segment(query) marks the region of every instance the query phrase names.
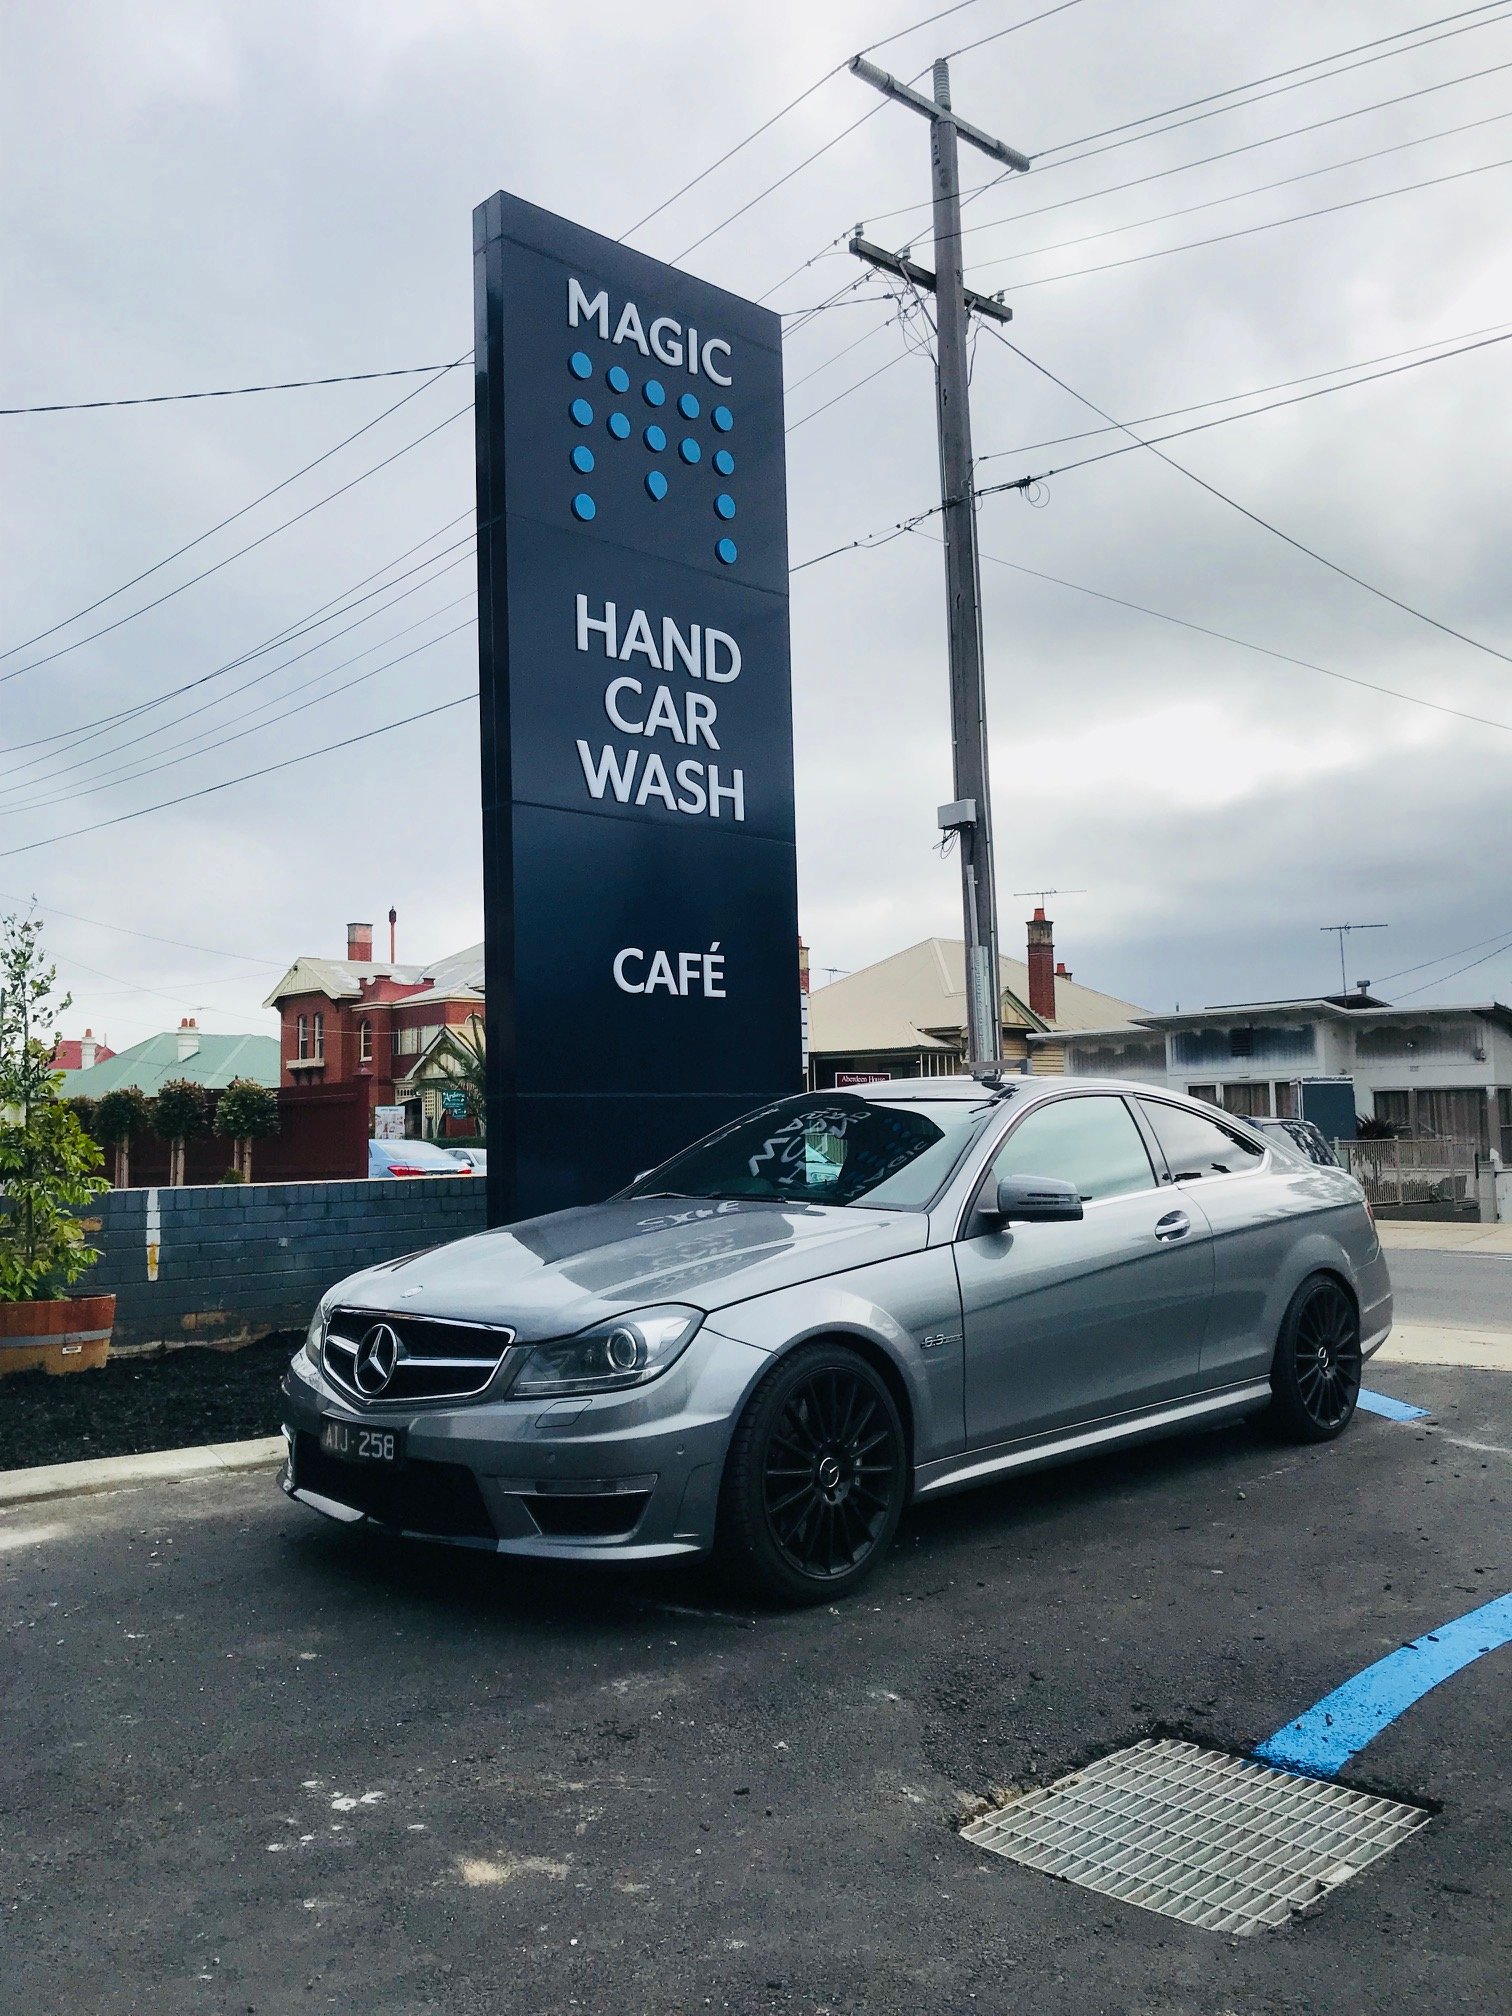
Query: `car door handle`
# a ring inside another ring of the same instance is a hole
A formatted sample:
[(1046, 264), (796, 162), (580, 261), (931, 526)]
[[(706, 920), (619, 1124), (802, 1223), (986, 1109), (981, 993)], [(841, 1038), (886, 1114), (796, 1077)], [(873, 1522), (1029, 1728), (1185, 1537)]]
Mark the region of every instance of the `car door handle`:
[(1169, 1243), (1183, 1238), (1190, 1230), (1190, 1219), (1186, 1213), (1176, 1210), (1166, 1214), (1157, 1221), (1154, 1230), (1154, 1237), (1163, 1243)]

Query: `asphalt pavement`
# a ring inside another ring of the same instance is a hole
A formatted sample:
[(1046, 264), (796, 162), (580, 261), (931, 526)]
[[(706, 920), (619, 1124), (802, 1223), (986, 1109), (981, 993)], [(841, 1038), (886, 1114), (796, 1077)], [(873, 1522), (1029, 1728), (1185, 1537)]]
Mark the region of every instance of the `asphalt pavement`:
[(266, 1474), (164, 1484), (2, 1514), (1, 2008), (28, 2016), (472, 2012), (1007, 2012), (1108, 2016), (1506, 2008), (1510, 1802), (1498, 1765), (1512, 1649), (1482, 1658), (1420, 1700), (1356, 1758), (1346, 1782), (1432, 1806), (1428, 1827), (1289, 1928), (1237, 1940), (1195, 1930), (972, 1850), (955, 1833), (969, 1801), (994, 1789), (1045, 1781), (1107, 1750), (1162, 1732), (1245, 1752), (1364, 1665), (1512, 1587), (1512, 1381), (1495, 1372), (1380, 1363), (1370, 1383), (1432, 1412), (1409, 1424), (1361, 1414), (1339, 1443), (1298, 1450), (1244, 1425), (1019, 1480), (911, 1513), (890, 1559), (864, 1594), (836, 1609), (751, 1614), (704, 1571), (624, 1576), (538, 1569), (351, 1532), (286, 1502)]

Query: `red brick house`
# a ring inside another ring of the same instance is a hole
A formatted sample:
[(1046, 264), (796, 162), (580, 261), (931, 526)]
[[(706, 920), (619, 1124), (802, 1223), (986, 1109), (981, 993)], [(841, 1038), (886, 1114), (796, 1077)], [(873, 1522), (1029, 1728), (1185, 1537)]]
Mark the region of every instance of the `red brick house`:
[(409, 1132), (437, 1131), (437, 1118), (413, 1081), (415, 1072), (444, 1029), (461, 1029), (482, 1019), (484, 947), (480, 944), (423, 966), (373, 961), (373, 926), (355, 922), (348, 926), (346, 959), (301, 956), (290, 968), (264, 1004), (278, 1009), (281, 1022), (281, 1084), (288, 1086), (364, 1085), (369, 1112), (378, 1105), (409, 1104)]

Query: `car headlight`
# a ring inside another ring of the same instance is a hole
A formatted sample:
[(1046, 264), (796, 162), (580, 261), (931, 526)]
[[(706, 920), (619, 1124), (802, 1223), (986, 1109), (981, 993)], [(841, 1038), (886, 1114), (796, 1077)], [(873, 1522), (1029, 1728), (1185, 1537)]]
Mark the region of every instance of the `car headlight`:
[(326, 1301), (322, 1298), (311, 1318), (304, 1339), (301, 1354), (312, 1368), (318, 1368), (321, 1361), (328, 1311)]
[(510, 1398), (539, 1397), (618, 1390), (645, 1384), (668, 1369), (688, 1345), (702, 1321), (702, 1312), (677, 1304), (637, 1311), (571, 1337), (532, 1346), (509, 1393)]

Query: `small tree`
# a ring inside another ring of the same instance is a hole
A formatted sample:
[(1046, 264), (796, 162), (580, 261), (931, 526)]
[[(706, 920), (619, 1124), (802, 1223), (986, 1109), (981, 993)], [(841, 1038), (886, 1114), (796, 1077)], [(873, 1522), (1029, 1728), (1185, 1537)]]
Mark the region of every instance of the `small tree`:
[(227, 1086), (216, 1107), (214, 1125), (216, 1133), (233, 1142), (233, 1166), (244, 1181), (251, 1181), (252, 1142), (271, 1137), (279, 1133), (280, 1121), (276, 1095), (272, 1089), (249, 1079), (235, 1079)]
[(152, 1126), (154, 1133), (170, 1145), (170, 1186), (181, 1186), (185, 1180), (185, 1152), (187, 1142), (209, 1133), (212, 1116), (211, 1102), (204, 1086), (191, 1080), (179, 1079), (165, 1082), (153, 1103)]
[(62, 1102), (73, 1111), (85, 1133), (99, 1144), (100, 1138), (98, 1131), (97, 1116), (98, 1101), (92, 1097), (79, 1095)]
[(38, 922), (9, 917), (0, 930), (0, 1302), (61, 1298), (100, 1255), (86, 1244), (76, 1213), (108, 1186), (99, 1176), (100, 1150), (83, 1129), (77, 1115), (57, 1099), (62, 1077), (52, 1069), (56, 1019), (70, 1006), (67, 996), (53, 1005), (56, 969), (44, 963)]
[(151, 1116), (150, 1104), (140, 1089), (134, 1086), (122, 1086), (105, 1093), (98, 1101), (95, 1114), (96, 1137), (104, 1145), (112, 1149), (114, 1156), (113, 1182), (117, 1188), (130, 1187), (130, 1146), (133, 1137), (147, 1131)]

